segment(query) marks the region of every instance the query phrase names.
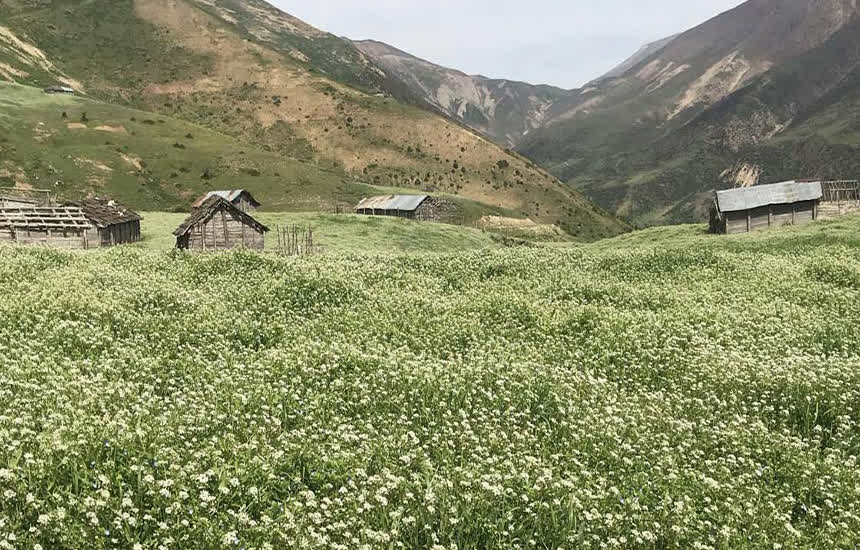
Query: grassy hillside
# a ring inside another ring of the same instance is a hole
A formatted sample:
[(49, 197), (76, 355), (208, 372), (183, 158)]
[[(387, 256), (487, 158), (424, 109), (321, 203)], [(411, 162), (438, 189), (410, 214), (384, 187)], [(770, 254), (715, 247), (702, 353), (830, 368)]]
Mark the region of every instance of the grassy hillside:
[[(0, 246), (0, 516), (0, 537), (26, 548), (240, 547), (543, 548), (622, 548), (634, 550), (852, 548), (860, 531), (860, 408), (860, 253), (856, 218), (791, 230), (708, 240), (693, 228), (659, 229), (573, 250), (526, 249), (429, 255), (335, 255), (296, 260), (244, 252), (198, 255), (125, 248), (77, 253)], [(666, 247), (635, 248), (659, 234)]]
[[(111, 196), (137, 209), (187, 212), (191, 202), (208, 189), (248, 188), (270, 211), (333, 211), (338, 204), (349, 209), (364, 197), (380, 194), (418, 192), (413, 189), (380, 187), (358, 182), (339, 172), (296, 160), (183, 120), (78, 97), (45, 94), (39, 89), (0, 82), (0, 187), (48, 188), (60, 197), (75, 198), (89, 194)], [(439, 193), (458, 206), (458, 219), (468, 226), (485, 215), (520, 216), (518, 212), (476, 202), (457, 195)]]
[[(320, 246), (326, 255), (338, 255), (346, 253), (448, 253), (501, 247), (504, 242), (503, 237), (487, 232), (461, 226), (431, 223), (423, 223), (396, 218), (310, 213), (283, 213), (261, 212), (255, 216), (274, 231), (277, 226), (287, 227), (292, 225), (313, 229), (314, 243)], [(143, 212), (142, 232), (143, 242), (138, 247), (156, 250), (168, 250), (175, 247), (176, 241), (172, 233), (185, 218), (185, 214), (154, 212)], [(276, 233), (269, 233), (266, 239), (267, 251), (275, 250), (277, 246)]]
[[(24, 0), (4, 4), (4, 23), (17, 38), (35, 46), (60, 70), (80, 81), (89, 96), (194, 123), (280, 157), (298, 159), (345, 177), (379, 185), (447, 193), (561, 227), (578, 238), (591, 239), (623, 232), (626, 226), (524, 159), (510, 153), (441, 116), (372, 94), (376, 73), (364, 55), (347, 42), (332, 37), (259, 2), (167, 0), (59, 0), (49, 6)], [(34, 74), (17, 80), (39, 84), (53, 78)]]

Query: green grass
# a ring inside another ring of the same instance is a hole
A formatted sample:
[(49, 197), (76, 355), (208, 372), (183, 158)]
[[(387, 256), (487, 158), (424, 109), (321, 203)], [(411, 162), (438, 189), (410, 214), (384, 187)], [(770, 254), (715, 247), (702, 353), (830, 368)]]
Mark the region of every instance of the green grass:
[[(276, 226), (286, 227), (293, 225), (313, 230), (315, 244), (322, 246), (325, 255), (338, 255), (346, 253), (371, 253), (375, 254), (392, 252), (433, 253), (447, 253), (500, 247), (501, 239), (490, 233), (462, 226), (419, 222), (397, 218), (362, 216), (347, 214), (293, 213), (278, 213), (260, 212), (254, 216), (273, 231), (266, 236), (266, 247), (270, 252), (277, 248)], [(154, 212), (143, 212), (141, 247), (156, 250), (167, 250), (175, 247), (175, 238), (171, 233), (186, 218), (185, 214)]]
[[(263, 214), (264, 221), (314, 221), (323, 235), (343, 237), (351, 253), (297, 259), (247, 252), (197, 254), (129, 247), (73, 253), (0, 245), (0, 538), (16, 547), (122, 549), (169, 547), (496, 549), (753, 550), (854, 548), (860, 528), (860, 408), (860, 247), (857, 218), (753, 235), (722, 237), (703, 235), (699, 226), (663, 228), (566, 250), (526, 249), (423, 254), (384, 253), (376, 241), (404, 231), (440, 228), (396, 220)], [(148, 214), (147, 234), (177, 221), (172, 214)]]
[[(110, 196), (136, 209), (186, 212), (192, 201), (209, 189), (247, 188), (271, 211), (333, 211), (337, 205), (350, 208), (367, 196), (391, 193), (417, 193), (415, 189), (381, 188), (347, 178), (343, 173), (328, 170), (260, 149), (231, 137), (182, 120), (78, 97), (45, 94), (35, 88), (0, 82), (0, 169), (10, 173), (0, 179), (0, 186), (16, 184), (15, 173), (23, 174), (23, 183), (38, 188), (49, 188), (60, 197), (73, 198), (88, 194)], [(445, 196), (459, 207), (458, 217), (467, 225), (486, 214), (516, 216), (511, 211), (452, 196)], [(120, 134), (95, 129), (101, 126), (121, 128)], [(86, 123), (87, 129), (70, 129), (68, 125)], [(140, 170), (127, 159), (139, 160)], [(201, 178), (207, 172), (211, 179)]]
[(860, 215), (852, 215), (833, 220), (820, 221), (810, 224), (735, 235), (709, 235), (707, 225), (694, 224), (657, 227), (634, 232), (586, 245), (590, 249), (603, 251), (651, 248), (696, 249), (722, 250), (736, 252), (762, 252), (777, 253), (781, 251), (793, 253), (799, 250), (813, 249), (817, 247), (841, 245), (854, 248), (860, 248)]

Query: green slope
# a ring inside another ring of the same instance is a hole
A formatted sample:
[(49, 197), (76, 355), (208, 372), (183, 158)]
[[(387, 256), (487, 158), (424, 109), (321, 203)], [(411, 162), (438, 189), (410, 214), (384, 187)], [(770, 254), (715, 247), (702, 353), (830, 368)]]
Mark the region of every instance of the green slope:
[[(383, 188), (356, 181), (343, 174), (298, 161), (182, 120), (74, 96), (46, 94), (35, 88), (0, 82), (0, 186), (45, 188), (65, 198), (93, 195), (108, 195), (138, 209), (187, 211), (188, 205), (206, 190), (226, 188), (247, 188), (271, 211), (334, 211), (335, 207), (349, 208), (365, 197), (385, 193), (415, 193), (410, 189)], [(448, 196), (458, 206), (461, 223), (471, 224), (485, 214), (517, 217), (516, 212), (475, 202), (458, 196)]]
[[(287, 178), (272, 160), (257, 159), (251, 164), (236, 156), (240, 150), (270, 159), (296, 159), (309, 164), (312, 170), (332, 175), (323, 187), (316, 189), (316, 176), (291, 178), (290, 189), (301, 187), (300, 193), (270, 194), (270, 204), (279, 209), (314, 209), (331, 207), (331, 197), (345, 197), (347, 203), (367, 194), (334, 189), (338, 182), (358, 180), (381, 186), (452, 195), (468, 203), (485, 205), (485, 213), (507, 212), (518, 218), (529, 217), (541, 224), (556, 225), (578, 239), (590, 240), (623, 232), (628, 227), (533, 164), (439, 115), (384, 97), (374, 97), (384, 76), (353, 44), (319, 30), (260, 1), (205, 0), (57, 0), (49, 4), (27, 0), (7, 0), (0, 4), (0, 20), (13, 36), (39, 51), (55, 70), (46, 74), (34, 69), (25, 76), (0, 77), (38, 86), (55, 83), (62, 76), (77, 80), (90, 98), (153, 113), (149, 118), (182, 121), (203, 127), (232, 139), (215, 168), (238, 179), (248, 170), (259, 170), (269, 183), (242, 177), (242, 186), (277, 190), (276, 172)], [(177, 192), (151, 189), (146, 208), (169, 209), (177, 202), (167, 200)], [(178, 167), (156, 174), (160, 188), (165, 179), (190, 179), (170, 176)], [(0, 63), (21, 57), (0, 47)]]

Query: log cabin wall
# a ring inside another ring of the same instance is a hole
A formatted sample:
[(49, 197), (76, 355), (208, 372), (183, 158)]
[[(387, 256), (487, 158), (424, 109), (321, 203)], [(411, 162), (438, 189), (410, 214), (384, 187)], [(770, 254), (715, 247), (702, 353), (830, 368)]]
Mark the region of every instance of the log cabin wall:
[(203, 251), (208, 250), (223, 250), (237, 248), (245, 248), (262, 251), (264, 247), (264, 235), (242, 221), (239, 217), (228, 211), (221, 209), (210, 218), (204, 222), (199, 223), (192, 227), (188, 233), (186, 247), (191, 250)]
[(97, 245), (96, 237), (97, 233), (81, 228), (71, 228), (66, 230), (56, 229), (51, 230), (19, 229), (0, 229), (0, 242), (12, 243), (22, 245), (38, 245), (61, 249), (86, 249)]

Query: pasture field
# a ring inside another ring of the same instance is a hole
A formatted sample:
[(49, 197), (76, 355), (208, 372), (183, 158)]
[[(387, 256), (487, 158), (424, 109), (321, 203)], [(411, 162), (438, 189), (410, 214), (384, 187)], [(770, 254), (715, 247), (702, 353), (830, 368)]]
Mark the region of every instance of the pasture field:
[[(447, 253), (459, 251), (499, 247), (500, 238), (490, 233), (463, 226), (437, 223), (421, 223), (406, 219), (345, 214), (256, 212), (253, 216), (272, 230), (266, 237), (266, 250), (273, 251), (277, 249), (276, 226), (297, 226), (302, 230), (312, 228), (315, 243), (321, 246), (326, 255), (339, 255), (349, 253), (377, 253), (422, 252)], [(143, 220), (141, 224), (142, 242), (135, 246), (156, 250), (167, 250), (175, 247), (176, 239), (172, 233), (188, 215), (162, 212), (142, 212)]]
[(634, 240), (563, 249), (529, 248), (432, 254), (334, 254), (296, 260), (242, 252), (200, 255), (133, 247), (76, 254), (0, 246), (0, 548), (161, 548), (502, 549), (855, 549), (860, 528), (860, 245), (829, 233), (845, 221), (742, 239), (700, 237), (694, 228), (669, 228), (664, 246), (634, 247)]

